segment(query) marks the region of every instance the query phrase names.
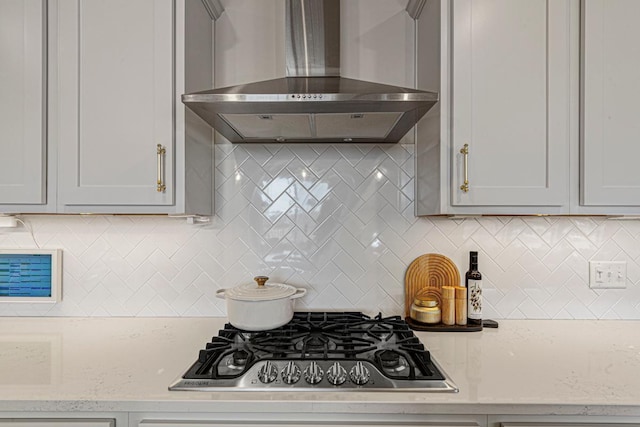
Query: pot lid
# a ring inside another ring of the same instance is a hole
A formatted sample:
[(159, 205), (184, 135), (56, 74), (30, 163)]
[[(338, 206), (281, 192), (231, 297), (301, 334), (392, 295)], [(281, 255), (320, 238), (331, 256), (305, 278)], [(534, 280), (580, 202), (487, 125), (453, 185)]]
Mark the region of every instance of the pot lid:
[(258, 276), (253, 279), (257, 282), (255, 283), (249, 283), (225, 290), (225, 297), (230, 299), (244, 301), (261, 301), (282, 299), (287, 298), (296, 293), (297, 289), (290, 285), (279, 283), (266, 283), (269, 277), (263, 276)]
[(420, 295), (415, 297), (414, 301), (414, 305), (422, 307), (426, 307), (430, 308), (437, 307), (438, 305), (438, 301), (432, 298)]

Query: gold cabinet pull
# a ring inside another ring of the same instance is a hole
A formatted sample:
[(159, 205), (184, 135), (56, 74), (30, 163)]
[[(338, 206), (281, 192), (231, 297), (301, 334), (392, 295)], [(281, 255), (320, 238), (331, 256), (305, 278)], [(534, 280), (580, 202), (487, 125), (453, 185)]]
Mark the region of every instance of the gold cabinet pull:
[(166, 150), (161, 144), (157, 144), (157, 192), (161, 192), (164, 193), (166, 189), (166, 185), (164, 183), (164, 178), (165, 174), (164, 169), (164, 157), (166, 153)]
[(460, 153), (463, 154), (464, 174), (464, 181), (463, 185), (460, 186), (460, 189), (465, 193), (469, 191), (468, 168), (468, 156), (469, 152), (468, 148), (469, 146), (468, 144), (464, 144), (463, 148), (460, 149)]

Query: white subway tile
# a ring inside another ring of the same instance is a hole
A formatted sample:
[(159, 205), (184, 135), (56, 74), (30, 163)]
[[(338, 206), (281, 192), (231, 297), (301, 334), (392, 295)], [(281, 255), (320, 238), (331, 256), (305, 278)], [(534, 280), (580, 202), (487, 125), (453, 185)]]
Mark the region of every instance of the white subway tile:
[[(464, 278), (470, 249), (480, 251), (480, 270), (484, 275), (486, 317), (502, 318), (640, 318), (640, 220), (615, 221), (597, 217), (485, 217), (456, 220), (440, 217), (414, 218), (414, 145), (246, 144), (215, 144), (216, 214), (207, 226), (191, 226), (180, 219), (134, 216), (24, 216), (34, 229), (39, 244), (64, 249), (64, 300), (52, 306), (12, 307), (0, 304), (0, 315), (224, 316), (225, 302), (214, 297), (216, 289), (250, 282), (255, 274), (267, 274), (280, 281), (290, 280), (308, 289), (308, 295), (299, 302), (297, 308), (362, 310), (374, 314), (380, 311), (387, 315), (404, 313), (404, 272), (411, 261), (424, 253), (441, 253), (453, 259)], [(626, 260), (628, 289), (599, 291), (588, 288), (588, 260)], [(25, 229), (0, 233), (1, 247), (34, 247), (33, 239)]]

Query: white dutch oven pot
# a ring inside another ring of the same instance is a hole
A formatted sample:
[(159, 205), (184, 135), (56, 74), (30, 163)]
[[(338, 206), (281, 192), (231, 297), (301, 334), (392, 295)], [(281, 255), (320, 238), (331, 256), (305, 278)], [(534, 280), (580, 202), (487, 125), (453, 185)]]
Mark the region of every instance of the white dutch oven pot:
[(227, 289), (221, 289), (216, 292), (217, 297), (226, 300), (227, 314), (230, 323), (237, 328), (249, 331), (261, 331), (276, 328), (286, 324), (293, 318), (295, 300), (305, 295), (307, 290), (303, 288), (297, 288), (293, 286), (279, 283), (266, 283), (269, 277), (263, 276), (258, 276), (253, 279), (258, 283), (247, 284)]

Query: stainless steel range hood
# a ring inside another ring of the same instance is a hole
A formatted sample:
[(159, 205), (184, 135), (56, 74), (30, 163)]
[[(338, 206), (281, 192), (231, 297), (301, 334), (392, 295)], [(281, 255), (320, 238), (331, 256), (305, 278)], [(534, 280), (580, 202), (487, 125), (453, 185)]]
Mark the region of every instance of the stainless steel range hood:
[(386, 85), (340, 77), (340, 0), (286, 0), (286, 62), (287, 77), (182, 95), (182, 102), (233, 143), (247, 142), (263, 143), (274, 142), (398, 142), (438, 100), (438, 93)]

